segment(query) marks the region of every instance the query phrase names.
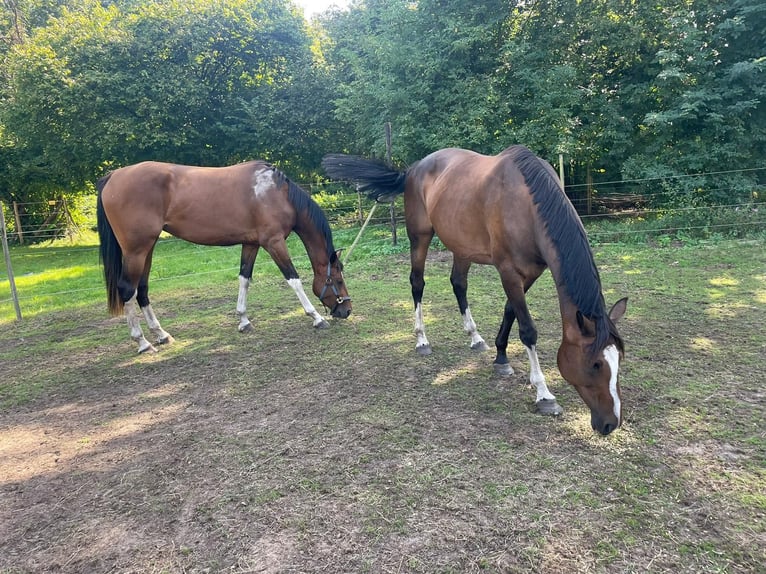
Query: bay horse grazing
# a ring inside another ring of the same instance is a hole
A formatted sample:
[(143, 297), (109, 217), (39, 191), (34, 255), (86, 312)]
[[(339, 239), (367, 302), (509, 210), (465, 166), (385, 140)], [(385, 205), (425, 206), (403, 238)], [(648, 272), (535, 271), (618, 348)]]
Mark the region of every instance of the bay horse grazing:
[(492, 157), (457, 148), (438, 150), (401, 172), (379, 162), (335, 153), (325, 157), (322, 164), (330, 177), (362, 185), (360, 189), (378, 201), (389, 201), (403, 192), (406, 226), (411, 248), (411, 286), (415, 309), (416, 350), (424, 356), (432, 351), (424, 329), (422, 302), (426, 254), (435, 233), (454, 257), (450, 280), (472, 349), (488, 350), (473, 321), (467, 299), (467, 274), (472, 263), (495, 265), (499, 273), (507, 299), (501, 326), (496, 338), (495, 371), (504, 375), (513, 374), (506, 355), (509, 333), (514, 320), (518, 320), (520, 337), (530, 361), (530, 381), (537, 391), (536, 403), (539, 413), (559, 414), (563, 411), (547, 386), (536, 352), (537, 330), (526, 305), (525, 294), (547, 267), (552, 271), (559, 298), (563, 335), (556, 362), (562, 377), (574, 386), (590, 410), (592, 427), (605, 436), (621, 425), (622, 413), (618, 372), (625, 345), (614, 324), (626, 312), (627, 298), (620, 299), (607, 313), (599, 276), (584, 229), (553, 168), (523, 146), (513, 146)]
[(317, 328), (330, 326), (310, 302), (288, 252), (285, 239), (294, 230), (305, 245), (314, 274), (312, 289), (334, 318), (347, 318), (351, 312), (351, 302), (344, 280), (341, 261), (334, 247), (330, 226), (322, 210), (307, 193), (272, 165), (262, 161), (251, 161), (228, 167), (198, 167), (155, 162), (145, 162), (117, 169), (98, 181), (97, 216), (101, 260), (104, 266), (109, 311), (118, 316), (124, 309), (132, 339), (137, 342), (139, 353), (157, 350), (145, 337), (140, 326), (139, 307), (157, 344), (172, 343), (172, 337), (160, 326), (148, 297), (148, 281), (154, 248), (162, 230), (192, 243), (215, 246), (242, 245), (236, 310), (239, 316), (239, 332), (252, 330), (246, 307), (246, 299), (257, 254), (262, 246), (273, 259)]

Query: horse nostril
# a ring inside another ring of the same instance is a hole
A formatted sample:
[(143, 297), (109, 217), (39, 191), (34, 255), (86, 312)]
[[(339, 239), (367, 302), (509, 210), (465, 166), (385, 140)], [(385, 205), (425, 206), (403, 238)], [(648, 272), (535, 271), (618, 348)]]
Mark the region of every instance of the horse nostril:
[(601, 431), (602, 436), (606, 436), (616, 429), (616, 425), (605, 423)]

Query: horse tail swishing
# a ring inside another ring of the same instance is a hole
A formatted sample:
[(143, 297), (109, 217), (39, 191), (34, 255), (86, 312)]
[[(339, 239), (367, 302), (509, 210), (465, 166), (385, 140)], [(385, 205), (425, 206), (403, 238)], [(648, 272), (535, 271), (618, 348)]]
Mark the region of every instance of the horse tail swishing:
[(322, 161), (322, 165), (328, 175), (332, 178), (347, 181), (359, 185), (359, 191), (366, 193), (368, 197), (379, 202), (389, 202), (397, 195), (404, 193), (407, 176), (407, 172), (394, 169), (379, 161), (365, 159), (354, 156), (339, 154), (327, 154)]
[(506, 355), (509, 333), (514, 322), (518, 321), (520, 338), (530, 362), (530, 381), (537, 391), (536, 403), (539, 413), (559, 414), (563, 411), (547, 387), (536, 349), (538, 332), (526, 304), (525, 294), (547, 267), (551, 271), (558, 294), (562, 323), (562, 341), (556, 357), (561, 376), (574, 386), (591, 412), (591, 427), (606, 436), (622, 423), (622, 406), (618, 376), (624, 345), (614, 324), (624, 314), (628, 300), (620, 299), (607, 313), (602, 293), (600, 280), (584, 228), (551, 166), (522, 146), (511, 146), (494, 157), (456, 148), (440, 149), (415, 163), (405, 171), (397, 171), (380, 162), (342, 155), (328, 155), (322, 163), (330, 178), (355, 183), (372, 198), (383, 201), (403, 192), (405, 219), (410, 246), (411, 266), (410, 280), (415, 311), (416, 352), (425, 355), (431, 352), (423, 318), (424, 265), (431, 240), (435, 234), (454, 256), (450, 279), (472, 350), (488, 349), (473, 320), (467, 298), (467, 276), (472, 263), (493, 265), (499, 272), (506, 298), (501, 326), (496, 338), (495, 372), (506, 375), (513, 372)]
[(112, 174), (108, 174), (97, 181), (97, 226), (100, 244), (99, 249), (100, 257), (103, 267), (107, 293), (107, 300), (109, 312), (115, 317), (123, 312), (123, 301), (119, 294), (118, 283), (122, 273), (122, 250), (104, 211), (102, 200), (102, 191)]

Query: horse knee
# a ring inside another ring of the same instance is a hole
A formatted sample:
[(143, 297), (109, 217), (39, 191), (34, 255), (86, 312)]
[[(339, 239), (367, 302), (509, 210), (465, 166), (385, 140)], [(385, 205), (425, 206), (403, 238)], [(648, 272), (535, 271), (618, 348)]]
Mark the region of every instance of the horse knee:
[(534, 325), (527, 326), (523, 326), (519, 325), (519, 337), (523, 345), (529, 348), (533, 347), (537, 343), (538, 335), (537, 331)]

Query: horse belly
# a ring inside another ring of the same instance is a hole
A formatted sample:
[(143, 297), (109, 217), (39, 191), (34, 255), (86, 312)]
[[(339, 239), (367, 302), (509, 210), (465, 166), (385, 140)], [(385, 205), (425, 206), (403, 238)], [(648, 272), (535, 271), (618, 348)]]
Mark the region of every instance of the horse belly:
[(243, 243), (253, 243), (258, 238), (252, 222), (243, 221), (241, 214), (228, 213), (224, 211), (207, 210), (203, 213), (168, 213), (163, 229), (176, 237), (193, 243), (205, 245), (231, 245)]

